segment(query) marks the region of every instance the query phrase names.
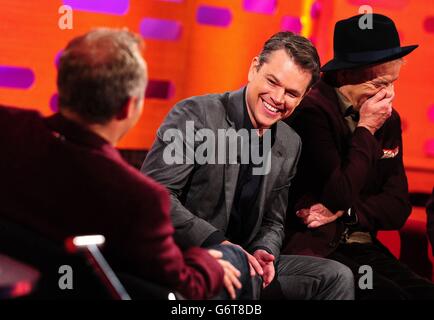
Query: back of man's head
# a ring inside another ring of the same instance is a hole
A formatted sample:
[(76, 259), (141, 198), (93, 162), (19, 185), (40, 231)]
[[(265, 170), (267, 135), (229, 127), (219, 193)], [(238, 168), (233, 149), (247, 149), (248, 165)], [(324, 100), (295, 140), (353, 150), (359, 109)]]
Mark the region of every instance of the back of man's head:
[(76, 114), (85, 122), (103, 124), (114, 118), (132, 97), (137, 97), (137, 101), (142, 101), (147, 83), (147, 72), (146, 65), (141, 55), (142, 41), (137, 35), (125, 30), (98, 28), (72, 40), (63, 51), (60, 60), (57, 81), (59, 100), (59, 110), (65, 109)]

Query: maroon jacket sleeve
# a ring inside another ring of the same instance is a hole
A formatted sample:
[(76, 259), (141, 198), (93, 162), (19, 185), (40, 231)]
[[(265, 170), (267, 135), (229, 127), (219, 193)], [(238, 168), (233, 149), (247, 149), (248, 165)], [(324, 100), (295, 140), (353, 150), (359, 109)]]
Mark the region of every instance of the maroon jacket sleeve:
[(170, 219), (169, 212), (170, 201), (167, 191), (149, 178), (139, 175), (149, 183), (146, 189), (142, 187), (137, 190), (141, 194), (142, 200), (130, 205), (134, 205), (137, 213), (131, 224), (129, 243), (135, 243), (134, 247), (125, 246), (127, 258), (135, 268), (135, 273), (147, 279), (157, 282), (175, 290), (188, 299), (208, 299), (219, 293), (222, 288), (223, 280), (223, 270), (215, 258), (209, 255), (207, 250), (199, 248), (191, 248), (183, 253), (175, 243), (173, 237), (174, 230)]
[(396, 158), (380, 160), (379, 161), (388, 161), (387, 167), (382, 170), (385, 171), (379, 192), (362, 193), (354, 205), (355, 210), (358, 216), (361, 227), (370, 230), (393, 230), (400, 229), (404, 224), (411, 212), (411, 205), (409, 200), (407, 179), (403, 163), (403, 152), (401, 126), (399, 115), (395, 112), (389, 121), (388, 126), (389, 133), (398, 142), (399, 152)]

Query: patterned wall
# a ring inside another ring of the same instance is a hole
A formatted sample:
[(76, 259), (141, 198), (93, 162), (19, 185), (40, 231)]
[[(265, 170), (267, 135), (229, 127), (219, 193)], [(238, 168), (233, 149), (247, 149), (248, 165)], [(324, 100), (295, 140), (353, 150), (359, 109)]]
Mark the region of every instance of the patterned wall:
[[(265, 39), (279, 30), (291, 30), (311, 38), (318, 47), (323, 63), (331, 58), (333, 28), (335, 21), (358, 13), (359, 5), (370, 4), (376, 12), (387, 14), (396, 20), (403, 44), (417, 43), (421, 45), (407, 60), (397, 87), (397, 97), (395, 105), (403, 119), (405, 158), (407, 167), (417, 173), (410, 178), (413, 189), (427, 191), (434, 183), (434, 69), (430, 63), (434, 58), (434, 0), (160, 0), (0, 0), (0, 103), (25, 108), (35, 108), (48, 115), (57, 109), (57, 100), (55, 83), (57, 59), (61, 50), (71, 38), (97, 26), (126, 27), (141, 34), (146, 42), (145, 56), (150, 66), (150, 83), (148, 87), (144, 113), (137, 127), (121, 141), (120, 148), (149, 148), (154, 138), (156, 130), (168, 111), (175, 102), (188, 96), (236, 89), (245, 84), (248, 68), (252, 59), (259, 51)], [(61, 30), (57, 24), (61, 15), (58, 11), (61, 5), (70, 5), (73, 9), (73, 30)]]

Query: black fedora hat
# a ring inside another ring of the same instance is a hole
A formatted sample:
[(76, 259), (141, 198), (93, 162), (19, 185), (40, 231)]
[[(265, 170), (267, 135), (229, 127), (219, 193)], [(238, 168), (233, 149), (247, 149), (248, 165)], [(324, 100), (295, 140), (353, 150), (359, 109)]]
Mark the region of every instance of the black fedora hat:
[[(414, 45), (401, 47), (398, 33), (394, 22), (389, 18), (383, 15), (373, 13), (372, 17), (363, 15), (359, 15), (343, 20), (338, 21), (335, 26), (334, 33), (334, 58), (321, 68), (323, 72), (354, 68), (372, 64), (390, 61), (403, 57), (413, 51), (419, 45)], [(359, 26), (360, 19), (363, 27), (363, 21), (367, 22), (372, 21), (372, 28), (366, 28), (364, 29)]]

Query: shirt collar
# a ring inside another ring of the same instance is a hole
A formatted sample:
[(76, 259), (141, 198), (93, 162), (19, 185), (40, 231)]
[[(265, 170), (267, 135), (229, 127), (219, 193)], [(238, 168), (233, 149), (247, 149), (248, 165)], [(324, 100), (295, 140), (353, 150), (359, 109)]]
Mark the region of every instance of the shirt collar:
[(57, 113), (44, 119), (45, 123), (52, 131), (54, 136), (58, 137), (60, 139), (79, 145), (88, 147), (94, 149), (98, 149), (110, 156), (117, 159), (122, 159), (119, 153), (109, 142), (99, 135), (73, 121), (68, 119), (59, 113)]
[(336, 92), (339, 104), (340, 109), (343, 115), (345, 115), (348, 108), (352, 107), (352, 105), (350, 101), (340, 92), (339, 88), (334, 88), (335, 92)]
[(249, 130), (253, 130), (254, 128), (253, 124), (250, 118), (248, 111), (247, 90), (247, 87), (246, 86), (243, 93), (244, 97), (243, 102), (243, 127)]
[[(247, 90), (247, 86), (246, 86), (243, 93), (244, 97), (243, 110), (244, 117), (243, 122), (243, 127), (249, 130), (255, 130), (257, 133), (257, 129), (255, 129), (250, 118), (248, 111)], [(274, 142), (277, 128), (277, 124), (275, 123), (270, 129), (271, 129), (272, 145)], [(265, 129), (268, 130), (270, 130), (269, 129)], [(262, 138), (262, 137), (263, 136), (259, 137)]]

